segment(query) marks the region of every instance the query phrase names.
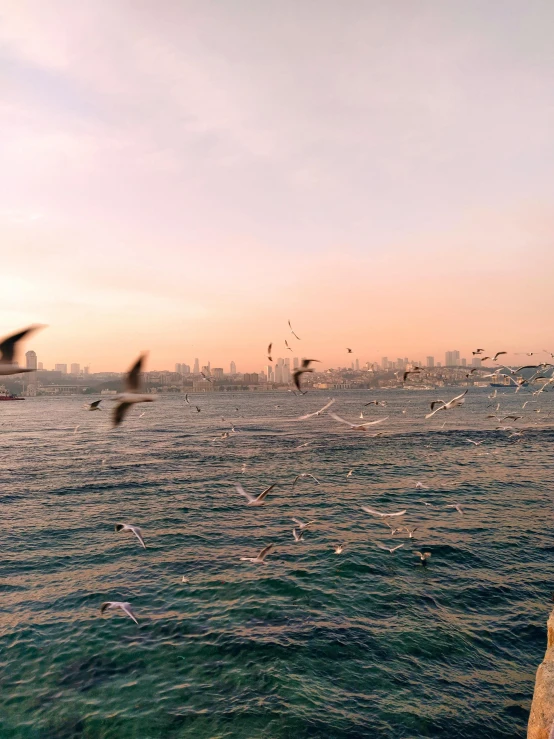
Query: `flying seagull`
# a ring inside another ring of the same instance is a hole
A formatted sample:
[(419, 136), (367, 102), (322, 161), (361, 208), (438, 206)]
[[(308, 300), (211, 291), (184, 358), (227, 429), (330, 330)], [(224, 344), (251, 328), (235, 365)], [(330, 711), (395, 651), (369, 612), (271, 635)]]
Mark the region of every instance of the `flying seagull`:
[(476, 355), (481, 354), (485, 351), (483, 350), (485, 349), (479, 348), (477, 350), (472, 352), (473, 355)]
[(309, 418), (320, 415), (332, 405), (335, 401), (335, 399), (331, 399), (329, 403), (328, 403), (316, 412), (307, 414), (298, 418), (297, 420), (306, 420)]
[(138, 624), (137, 619), (134, 614), (129, 603), (127, 602), (103, 602), (99, 611), (103, 614), (105, 610), (111, 609), (115, 609), (119, 608), (137, 624)]
[(122, 531), (127, 532), (132, 532), (136, 536), (143, 548), (146, 548), (146, 546), (143, 539), (142, 532), (141, 528), (137, 526), (128, 524), (122, 524), (120, 523), (115, 525), (115, 531), (118, 532)]
[[(464, 396), (467, 394), (468, 390), (467, 388), (463, 393), (457, 396), (451, 400), (447, 402), (440, 400), (431, 402), (431, 412), (425, 416), (425, 420), (431, 417), (436, 413), (441, 410), (448, 410), (463, 404), (465, 400)], [(439, 405), (435, 410), (434, 405)]]
[(201, 376), (206, 380), (211, 383), (214, 381), (204, 373), (202, 372), (200, 372)]
[(464, 512), (463, 511), (460, 504), (449, 504), (445, 506), (447, 507), (456, 509), (459, 513), (463, 515)]
[(275, 484), (273, 484), (264, 490), (257, 497), (245, 491), (241, 484), (237, 483), (235, 486), (239, 494), (245, 497), (248, 501), (247, 506), (259, 506), (263, 504), (265, 498), (268, 494), (275, 486)]
[(302, 393), (300, 385), (300, 378), (303, 373), (315, 371), (308, 366), (313, 362), (318, 362), (321, 360), (311, 359), (303, 359), (302, 362), (301, 367), (294, 370), (293, 375), (293, 380), (294, 384), (298, 390)]
[(190, 405), (190, 401), (188, 399), (188, 393), (186, 393), (185, 396), (185, 402)]
[(347, 474), (346, 476), (347, 478), (352, 476), (354, 471), (354, 469), (351, 469)]
[(405, 382), (408, 376), (409, 375), (413, 373), (419, 373), (422, 371), (421, 368), (416, 366), (412, 370), (408, 370), (403, 373), (403, 382)]
[(508, 353), (505, 351), (499, 351), (494, 355), (493, 360), (494, 361), (496, 362), (498, 357), (502, 355), (506, 355)]
[(27, 328), (5, 338), (0, 343), (0, 376), (10, 375), (34, 371), (33, 369), (21, 368), (15, 360), (16, 350), (18, 342), (31, 333), (41, 328), (41, 325), (34, 325)]
[(299, 542), (304, 541), (304, 533), (302, 530), (300, 533), (295, 529), (297, 528), (293, 528), (292, 532), (294, 537), (295, 542)]
[(125, 389), (123, 393), (114, 398), (119, 401), (114, 409), (112, 417), (113, 426), (116, 427), (122, 422), (126, 413), (133, 404), (144, 402), (153, 402), (154, 396), (139, 393), (141, 368), (146, 355), (141, 354), (129, 371), (125, 378)]
[(388, 548), (378, 543), (376, 545), (381, 549), (387, 551), (392, 554), (398, 549), (404, 547), (404, 544), (400, 544), (392, 548)]
[(373, 400), (369, 402), (363, 405), (366, 406), (373, 405), (386, 407), (386, 401)]
[(274, 544), (272, 543), (262, 549), (256, 557), (241, 557), (240, 560), (258, 564), (264, 564), (266, 557), (274, 546)]
[(288, 324), (292, 334), (299, 340), (300, 340), (300, 336), (299, 338), (297, 335), (292, 328), (291, 323), (289, 318), (288, 323)]
[(102, 399), (90, 403), (88, 406), (84, 406), (90, 411), (97, 411), (102, 410), (99, 406), (102, 401)]
[(347, 348), (347, 353), (352, 353), (353, 350), (351, 348)]
[(267, 357), (270, 362), (272, 362), (271, 349), (272, 351), (272, 343), (269, 343), (267, 350)]
[(285, 344), (287, 349), (292, 352), (293, 351), (289, 345), (287, 341), (288, 340), (285, 340)]
[(365, 506), (361, 506), (362, 510), (372, 515), (382, 518), (389, 518), (401, 516), (406, 513), (406, 509), (393, 513), (383, 513), (375, 510), (375, 509)]
[(482, 444), (484, 442), (482, 441), (475, 441), (468, 438), (467, 437), (466, 442), (476, 445), (474, 446), (478, 446)]
[(339, 422), (344, 424), (348, 426), (353, 430), (366, 431), (368, 426), (376, 425), (385, 421), (390, 417), (386, 417), (370, 422), (366, 422), (362, 424), (353, 424), (337, 415), (333, 413), (329, 413), (330, 416)]
[(305, 523), (298, 519), (299, 518), (292, 517), (292, 519), (297, 525), (299, 531), (303, 531), (305, 529), (309, 526), (315, 523), (315, 520), (310, 521)]
[(419, 556), (421, 562), (423, 566), (427, 566), (427, 559), (431, 557), (431, 553), (429, 552), (424, 552), (414, 551), (415, 555)]
[(320, 484), (316, 477), (313, 474), (309, 473), (299, 473), (301, 474), (297, 475), (292, 485), (292, 488), (294, 488), (297, 481), (301, 478), (310, 477), (314, 480), (316, 484)]
[(334, 546), (334, 553), (338, 555), (339, 555), (343, 552), (345, 545), (346, 544), (338, 544)]

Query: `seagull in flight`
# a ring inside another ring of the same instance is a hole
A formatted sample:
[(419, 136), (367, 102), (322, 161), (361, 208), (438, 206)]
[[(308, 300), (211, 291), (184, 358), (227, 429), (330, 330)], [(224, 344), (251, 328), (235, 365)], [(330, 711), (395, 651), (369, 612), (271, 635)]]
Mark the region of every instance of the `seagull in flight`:
[(320, 484), (316, 477), (313, 474), (309, 473), (299, 473), (301, 474), (297, 475), (292, 485), (292, 488), (294, 488), (297, 481), (301, 478), (311, 477), (315, 482), (315, 483), (319, 485)]
[(408, 376), (409, 375), (413, 373), (420, 373), (422, 370), (422, 368), (416, 366), (411, 370), (406, 370), (403, 374), (403, 382), (405, 382)]
[(347, 348), (347, 353), (352, 353), (353, 350), (351, 348)]
[(459, 513), (463, 515), (464, 512), (463, 511), (460, 504), (449, 504), (445, 506), (447, 507), (456, 509)]
[(334, 404), (335, 400), (336, 399), (331, 399), (330, 402), (325, 405), (320, 409), (316, 412), (307, 414), (300, 417), (296, 420), (307, 420), (307, 419), (315, 416), (319, 416), (332, 405)]
[(205, 374), (205, 373), (202, 372), (200, 373), (203, 378), (209, 382), (212, 383), (213, 381), (210, 377)]
[(292, 335), (294, 335), (297, 340), (300, 340), (300, 336), (299, 338), (292, 328), (290, 318), (288, 321), (288, 325), (291, 331)]
[(483, 353), (484, 351), (484, 349), (480, 349), (478, 348), (477, 350), (472, 352), (473, 355), (478, 355)]
[(240, 560), (258, 564), (265, 564), (265, 559), (271, 550), (272, 550), (274, 546), (273, 542), (262, 549), (256, 557), (241, 557)]
[(190, 402), (188, 398), (188, 393), (186, 393), (184, 399), (186, 403), (190, 405)]
[(136, 617), (133, 612), (129, 603), (127, 602), (103, 602), (100, 609), (101, 615), (106, 610), (119, 608), (137, 624), (138, 622)]
[(293, 380), (294, 384), (298, 390), (302, 393), (300, 385), (300, 379), (302, 374), (308, 372), (314, 372), (314, 369), (310, 368), (310, 364), (313, 362), (318, 362), (321, 360), (311, 359), (303, 359), (302, 362), (301, 367), (293, 371)]
[(285, 340), (285, 344), (287, 349), (292, 352), (293, 351), (289, 344), (288, 344), (287, 340)]
[(346, 476), (347, 478), (352, 476), (354, 471), (354, 469), (351, 469), (347, 474)]
[(345, 546), (347, 545), (343, 544), (336, 544), (338, 545), (334, 545), (334, 553), (338, 555), (342, 554), (343, 551)]
[(370, 422), (366, 422), (362, 424), (353, 424), (337, 415), (334, 413), (329, 413), (329, 415), (337, 421), (348, 426), (353, 430), (366, 431), (368, 426), (372, 426), (386, 421), (390, 417), (386, 417)]
[(272, 349), (272, 343), (269, 343), (267, 350), (267, 357), (270, 362), (274, 361), (272, 359), (271, 353)]
[(431, 553), (429, 552), (424, 552), (414, 551), (415, 555), (419, 556), (421, 562), (423, 566), (427, 566), (427, 559), (431, 557)]
[(295, 542), (300, 542), (304, 541), (304, 533), (303, 531), (299, 532), (294, 527), (292, 531), (294, 538)]
[[(427, 419), (431, 417), (436, 413), (442, 410), (449, 410), (462, 404), (466, 401), (464, 396), (467, 394), (468, 390), (467, 388), (463, 393), (457, 396), (451, 400), (447, 402), (440, 400), (431, 402), (431, 412), (424, 417)], [(434, 408), (435, 404), (439, 406), (435, 410)]]
[(478, 446), (482, 444), (484, 442), (482, 441), (475, 441), (468, 438), (467, 437), (466, 442), (476, 445), (474, 446)]
[(152, 395), (142, 394), (139, 392), (140, 382), (140, 376), (142, 365), (146, 356), (142, 353), (128, 372), (125, 378), (125, 389), (123, 393), (114, 398), (119, 401), (114, 409), (112, 417), (113, 426), (116, 427), (123, 421), (125, 415), (132, 404), (143, 402), (153, 402), (154, 398)]
[(95, 401), (85, 406), (86, 409), (90, 411), (98, 411), (102, 410), (99, 406), (102, 401), (102, 399)]
[(309, 521), (305, 523), (298, 519), (299, 518), (292, 517), (291, 520), (293, 520), (297, 525), (299, 531), (302, 531), (312, 524), (316, 523), (316, 521), (315, 520)]
[(382, 518), (389, 518), (401, 516), (407, 512), (406, 509), (393, 513), (383, 513), (375, 510), (375, 509), (365, 506), (361, 506), (362, 510), (371, 515), (376, 516)]
[(15, 358), (18, 342), (30, 334), (43, 327), (40, 325), (33, 325), (16, 333), (4, 338), (0, 342), (0, 376), (4, 376), (34, 371), (36, 370), (19, 367), (18, 363)]
[(499, 351), (494, 355), (493, 360), (494, 361), (496, 362), (498, 357), (502, 355), (506, 355), (508, 353), (505, 351)]
[(386, 401), (373, 400), (369, 402), (363, 405), (366, 406), (373, 405), (386, 407)]
[(247, 506), (258, 506), (262, 505), (266, 497), (270, 491), (274, 488), (276, 484), (273, 484), (264, 490), (258, 496), (254, 496), (250, 493), (246, 492), (240, 483), (237, 483), (235, 486), (239, 494), (245, 497), (248, 501)]
[(403, 545), (405, 544), (400, 544), (392, 548), (389, 548), (378, 543), (377, 542), (377, 547), (383, 550), (387, 551), (391, 554), (392, 554), (397, 550), (405, 546)]
[(130, 532), (134, 534), (140, 543), (143, 548), (146, 548), (143, 538), (141, 528), (137, 526), (128, 524), (123, 524), (119, 523), (115, 525), (115, 531), (118, 532), (122, 531), (126, 532)]
[(411, 529), (408, 527), (401, 527), (401, 530), (405, 531), (408, 535), (409, 540), (410, 539), (413, 539), (413, 535), (418, 528), (419, 527), (413, 527), (415, 528)]

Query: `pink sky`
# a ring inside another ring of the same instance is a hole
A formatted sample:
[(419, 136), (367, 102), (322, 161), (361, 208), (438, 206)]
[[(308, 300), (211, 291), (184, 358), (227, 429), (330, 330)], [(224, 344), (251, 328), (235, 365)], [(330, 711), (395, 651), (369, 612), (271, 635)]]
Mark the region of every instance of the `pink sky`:
[(346, 363), (346, 345), (361, 361), (432, 354), (441, 362), (447, 349), (459, 349), (468, 358), (476, 345), (514, 353), (554, 348), (550, 327), (554, 306), (554, 167), (553, 6), (544, 2), (388, 3), (291, 2), (165, 2), (161, 4), (21, 0), (4, 6), (0, 26), (2, 78), (0, 336), (33, 322), (50, 325), (27, 344), (49, 368), (56, 362), (91, 364), (94, 370), (124, 370), (141, 350), (150, 349), (149, 368), (171, 368), (177, 360), (227, 367), (232, 358), (243, 371), (261, 369), (269, 340), (283, 357), (288, 317), (302, 339), (295, 354), (315, 356), (327, 367)]

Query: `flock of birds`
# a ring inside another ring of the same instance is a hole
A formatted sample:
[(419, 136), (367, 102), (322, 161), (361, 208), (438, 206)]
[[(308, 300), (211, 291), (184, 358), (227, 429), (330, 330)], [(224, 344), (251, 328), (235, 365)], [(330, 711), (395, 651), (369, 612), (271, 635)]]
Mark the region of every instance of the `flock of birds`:
[[(124, 380), (124, 392), (114, 397), (116, 403), (112, 415), (113, 427), (119, 426), (132, 406), (139, 403), (152, 402), (155, 396), (141, 392), (141, 373), (146, 354), (141, 354), (128, 371)], [(10, 375), (33, 370), (20, 368), (15, 359), (17, 344), (40, 326), (31, 326), (0, 341), (0, 375)], [(388, 528), (391, 538), (404, 533), (407, 540), (413, 540), (418, 527), (411, 528), (397, 523), (408, 513), (406, 509), (390, 512), (381, 511), (369, 506), (360, 506), (364, 512), (381, 522)], [(369, 428), (386, 422), (389, 416), (361, 423), (349, 421), (329, 410), (336, 400), (331, 398), (323, 407), (316, 411), (302, 415), (295, 420), (304, 421), (327, 413), (332, 419), (353, 431), (368, 432)], [(523, 369), (532, 369), (537, 371), (524, 382), (545, 378), (539, 390), (533, 392), (534, 397), (545, 391), (546, 386), (554, 383), (553, 373), (549, 376), (544, 374), (549, 367), (554, 369), (554, 364), (544, 362), (536, 365), (525, 365), (517, 370), (504, 367), (511, 379)], [(441, 411), (449, 411), (464, 404), (468, 389), (448, 401), (440, 399), (432, 401), (425, 419), (429, 419)], [(235, 483), (237, 493), (245, 499), (248, 507), (262, 506), (276, 486), (275, 482), (256, 495), (246, 491), (240, 483)], [(295, 543), (304, 542), (307, 529), (316, 524), (315, 520), (304, 521), (294, 516), (292, 534)], [(138, 620), (129, 602), (108, 601), (101, 604), (101, 614), (108, 610), (119, 609), (137, 624)], [(115, 532), (129, 533), (135, 536), (141, 547), (146, 548), (142, 528), (128, 523), (116, 523)], [(264, 564), (275, 545), (270, 542), (256, 556), (240, 557), (241, 561), (253, 564)], [(293, 374), (293, 381), (299, 392), (303, 394), (300, 381), (303, 373), (314, 371), (309, 366), (315, 359), (305, 359)], [(495, 413), (488, 416), (500, 422), (506, 420), (519, 420), (522, 416), (515, 414), (498, 417), (499, 403)], [(313, 474), (304, 472), (297, 475), (292, 484), (293, 489), (301, 479), (310, 478), (317, 486), (320, 482)], [(421, 565), (425, 567), (432, 553), (413, 549), (413, 554), (418, 557)], [(379, 548), (392, 554), (405, 547), (405, 541), (392, 547), (377, 543)], [(334, 553), (341, 556), (347, 546), (346, 541), (333, 545)], [(102, 400), (96, 400), (86, 406), (89, 411), (99, 411)], [(444, 505), (464, 516), (463, 507), (458, 503)], [(386, 406), (386, 401), (372, 400), (364, 405)], [(478, 447), (484, 442), (466, 439), (468, 443)], [(403, 381), (412, 372), (422, 371), (417, 367), (403, 375)], [(422, 482), (417, 482), (416, 489), (428, 489)], [(300, 340), (289, 321), (289, 328), (296, 339)], [(525, 383), (515, 380), (518, 392)], [(494, 353), (494, 361), (507, 352)], [(484, 349), (477, 349), (473, 354), (480, 357)], [(268, 345), (268, 359), (272, 359), (271, 354), (272, 344)], [(523, 431), (516, 431), (509, 438), (522, 435)], [(345, 477), (351, 478), (355, 469), (351, 469)], [(497, 395), (496, 389), (489, 397), (492, 401)], [(523, 408), (528, 404), (536, 401), (526, 399)], [(512, 427), (499, 427), (502, 430), (513, 430)], [(377, 432), (369, 436), (379, 436), (383, 432)], [(308, 443), (299, 445), (298, 449), (306, 447)], [(190, 404), (187, 394), (185, 401)], [(188, 582), (187, 578), (183, 577), (183, 582)], [(199, 413), (200, 407), (194, 406)], [(482, 357), (483, 361), (491, 357)], [(433, 505), (425, 501), (426, 506)], [(241, 471), (246, 469), (245, 463)]]

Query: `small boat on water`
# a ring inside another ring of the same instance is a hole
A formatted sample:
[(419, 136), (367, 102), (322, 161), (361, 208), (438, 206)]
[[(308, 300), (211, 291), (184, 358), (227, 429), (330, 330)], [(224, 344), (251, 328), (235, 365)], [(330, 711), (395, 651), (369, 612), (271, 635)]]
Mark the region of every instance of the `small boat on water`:
[(7, 393), (0, 393), (0, 402), (3, 401), (22, 401), (26, 399), (23, 397)]

